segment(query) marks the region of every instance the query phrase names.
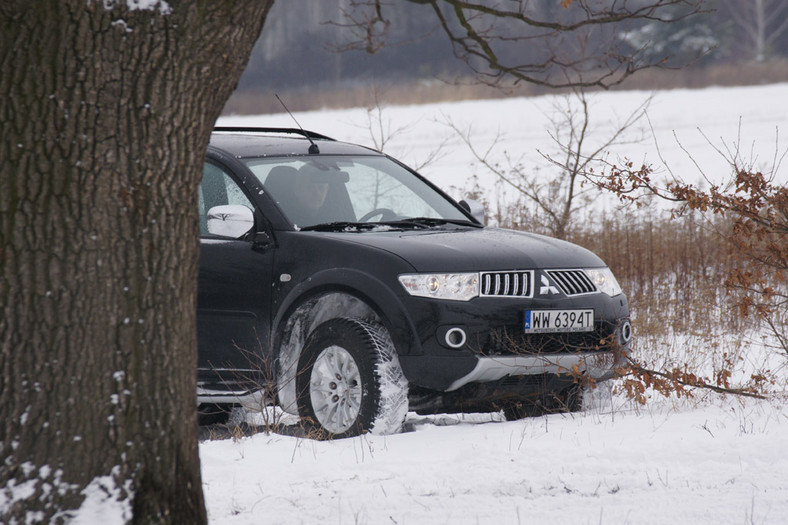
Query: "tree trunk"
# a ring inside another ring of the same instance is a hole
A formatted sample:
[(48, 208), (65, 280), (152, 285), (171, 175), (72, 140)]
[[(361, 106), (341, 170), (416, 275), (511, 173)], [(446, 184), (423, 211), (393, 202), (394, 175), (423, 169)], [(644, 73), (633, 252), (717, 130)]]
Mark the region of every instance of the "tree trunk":
[(206, 521), (199, 467), (196, 414), (196, 339), (195, 320), (198, 232), (196, 192), (211, 128), (239, 78), (273, 0), (255, 2), (90, 0), (4, 1), (0, 8), (0, 522), (65, 522), (78, 514), (91, 519), (90, 506), (97, 502), (127, 521), (142, 523), (202, 523)]
[(747, 38), (745, 44), (752, 48), (752, 58), (756, 61), (761, 62), (767, 60), (772, 51), (770, 47), (788, 28), (788, 0), (731, 0), (724, 4), (731, 16), (731, 20), (743, 31)]
[(765, 10), (764, 0), (754, 0), (754, 19), (755, 32), (754, 36), (755, 50), (755, 55), (756, 61), (761, 62), (765, 60), (766, 56), (766, 38), (767, 20)]

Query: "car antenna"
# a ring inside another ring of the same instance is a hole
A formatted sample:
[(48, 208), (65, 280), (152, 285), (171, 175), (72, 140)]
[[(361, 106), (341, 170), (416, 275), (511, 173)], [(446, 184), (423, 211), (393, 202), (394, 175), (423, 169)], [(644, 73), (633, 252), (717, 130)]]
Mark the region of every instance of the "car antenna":
[(303, 129), (303, 128), (290, 111), (279, 96), (279, 95), (275, 93), (276, 98), (294, 121), (298, 127), (309, 141), (311, 145), (308, 150), (308, 154), (318, 154), (320, 153), (318, 145), (314, 142), (309, 133)]

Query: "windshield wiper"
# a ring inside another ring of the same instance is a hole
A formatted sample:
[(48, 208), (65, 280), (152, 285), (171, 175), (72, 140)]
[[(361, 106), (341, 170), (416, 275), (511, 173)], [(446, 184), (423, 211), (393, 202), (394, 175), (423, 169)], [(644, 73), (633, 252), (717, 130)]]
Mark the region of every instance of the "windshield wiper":
[(366, 229), (374, 225), (371, 223), (365, 223), (346, 221), (337, 221), (335, 222), (323, 223), (300, 228), (300, 231), (341, 231), (349, 229), (357, 230)]
[(321, 231), (328, 232), (351, 231), (370, 231), (387, 227), (393, 230), (412, 229), (424, 229), (451, 224), (480, 228), (481, 226), (470, 221), (457, 219), (447, 219), (424, 217), (414, 217), (394, 221), (366, 222), (338, 221), (318, 224), (300, 228), (300, 231)]
[(425, 227), (432, 227), (450, 224), (465, 226), (470, 226), (478, 228), (482, 226), (468, 220), (460, 219), (448, 219), (428, 217), (413, 217), (385, 223), (391, 225), (410, 224)]
[(362, 222), (340, 221), (323, 223), (300, 228), (300, 231), (317, 231), (330, 232), (353, 231), (364, 231), (381, 230), (385, 229), (390, 230), (398, 230), (418, 228), (423, 229), (428, 227), (419, 223), (397, 222)]

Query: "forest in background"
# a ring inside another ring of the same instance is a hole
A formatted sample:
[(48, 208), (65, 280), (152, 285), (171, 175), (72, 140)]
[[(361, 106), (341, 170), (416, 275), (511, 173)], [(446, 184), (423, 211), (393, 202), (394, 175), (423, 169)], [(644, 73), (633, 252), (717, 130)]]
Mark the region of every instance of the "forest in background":
[[(385, 91), (387, 103), (412, 104), (449, 100), (537, 95), (549, 92), (548, 88), (528, 84), (492, 87), (475, 82), (467, 65), (455, 56), (451, 45), (428, 6), (401, 1), (384, 3), (388, 21), (386, 44), (372, 54), (352, 43), (354, 35), (346, 14), (352, 12), (351, 0), (290, 0), (275, 4), (266, 22), (266, 29), (254, 49), (248, 66), (234, 94), (225, 107), (224, 114), (278, 113), (282, 108), (273, 93), (281, 94), (292, 110), (302, 110), (370, 105), (377, 92)], [(669, 56), (682, 68), (644, 70), (620, 86), (625, 89), (665, 89), (681, 87), (697, 88), (712, 85), (743, 85), (788, 81), (788, 0), (711, 0), (706, 4), (709, 11), (671, 24), (645, 23), (618, 27), (614, 34), (598, 29), (591, 37), (600, 40), (614, 38), (647, 53)], [(561, 7), (559, 2), (544, 1), (528, 3), (548, 20)], [(534, 60), (539, 47), (525, 45), (515, 48), (522, 60)]]

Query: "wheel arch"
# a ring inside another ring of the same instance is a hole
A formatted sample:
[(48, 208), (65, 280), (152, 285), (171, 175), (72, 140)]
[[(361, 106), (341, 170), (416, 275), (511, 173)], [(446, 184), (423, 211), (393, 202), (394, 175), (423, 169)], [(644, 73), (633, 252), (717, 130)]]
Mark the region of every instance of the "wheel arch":
[(411, 320), (400, 300), (385, 284), (371, 276), (357, 270), (340, 269), (320, 272), (293, 288), (282, 303), (273, 322), (272, 355), (276, 356), (277, 388), (279, 403), (286, 412), (297, 414), (295, 379), (302, 348), (310, 334), (324, 322), (337, 318), (356, 318), (378, 322), (388, 330), (398, 354), (420, 353), (421, 347)]

